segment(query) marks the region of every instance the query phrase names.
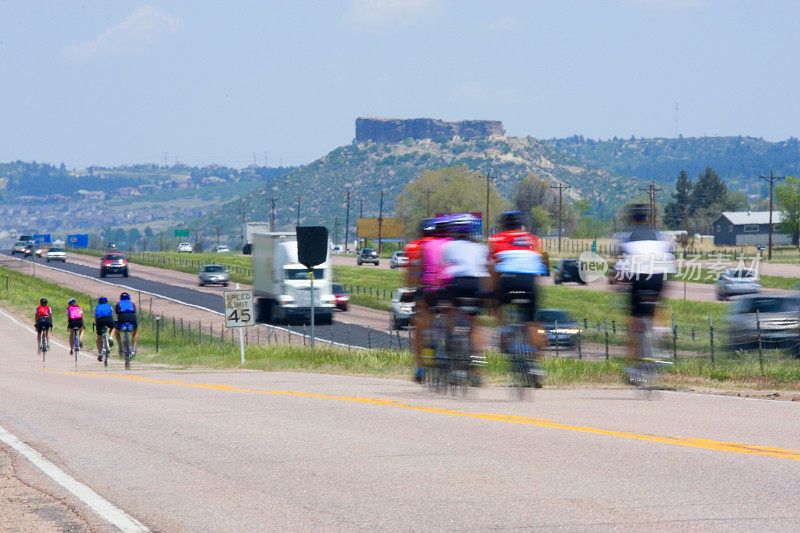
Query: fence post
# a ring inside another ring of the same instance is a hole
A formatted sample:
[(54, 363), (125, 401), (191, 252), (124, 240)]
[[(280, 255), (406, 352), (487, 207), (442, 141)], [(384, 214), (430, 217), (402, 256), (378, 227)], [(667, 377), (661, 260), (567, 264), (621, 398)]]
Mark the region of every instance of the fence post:
[(710, 352), (712, 367), (714, 364), (714, 347), (713, 322), (711, 313), (709, 313), (709, 330), (710, 348)]
[(672, 313), (672, 317), (673, 349), (673, 361), (677, 363), (677, 329), (675, 317), (675, 313)]
[(307, 332), (306, 325), (304, 322), (303, 327), (303, 345), (304, 347), (306, 346)]
[(184, 335), (184, 324), (183, 317), (181, 317), (180, 321), (181, 333), (182, 338)]
[(608, 324), (607, 318), (608, 317), (604, 318), (605, 340), (605, 358), (607, 362), (609, 358), (609, 345)]
[(155, 350), (158, 354), (159, 348), (159, 344), (160, 322), (160, 316), (156, 316), (155, 318), (156, 324), (156, 335)]
[(616, 324), (615, 320), (612, 320), (612, 333), (615, 334), (616, 334)]
[(764, 374), (763, 361), (763, 346), (761, 333), (760, 322), (760, 314), (758, 309), (756, 309), (756, 321), (757, 337), (759, 358), (759, 362), (760, 370), (762, 375)]
[(588, 329), (587, 320), (587, 318), (584, 318), (583, 320), (584, 328), (582, 329), (586, 330)]

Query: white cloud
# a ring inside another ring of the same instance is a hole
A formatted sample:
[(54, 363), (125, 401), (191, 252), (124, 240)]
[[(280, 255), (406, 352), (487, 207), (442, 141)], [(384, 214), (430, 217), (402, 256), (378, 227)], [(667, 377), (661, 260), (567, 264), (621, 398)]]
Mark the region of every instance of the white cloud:
[(521, 103), (526, 100), (516, 90), (504, 88), (491, 89), (480, 83), (472, 81), (468, 81), (457, 87), (451, 96), (452, 101), (463, 103), (500, 103), (504, 104), (517, 103)]
[(94, 40), (65, 47), (61, 53), (66, 57), (73, 60), (87, 60), (104, 55), (140, 55), (149, 53), (171, 36), (179, 33), (182, 28), (182, 21), (178, 18), (161, 11), (151, 6), (143, 6), (136, 9), (132, 14), (119, 24), (110, 28)]
[(389, 29), (402, 29), (427, 19), (435, 18), (441, 15), (445, 9), (445, 0), (351, 0), (349, 7), (343, 16), (344, 23), (358, 29), (371, 31)]

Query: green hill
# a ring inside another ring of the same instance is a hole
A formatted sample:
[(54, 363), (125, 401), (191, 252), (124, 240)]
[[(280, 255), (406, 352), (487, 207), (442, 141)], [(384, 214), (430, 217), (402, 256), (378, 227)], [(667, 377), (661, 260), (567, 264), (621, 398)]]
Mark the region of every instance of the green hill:
[[(349, 189), (353, 194), (350, 216), (351, 224), (358, 216), (362, 199), (365, 218), (378, 216), (380, 191), (384, 191), (384, 216), (393, 216), (396, 198), (406, 184), (415, 179), (425, 170), (463, 164), (471, 170), (496, 176), (495, 184), (502, 195), (510, 197), (518, 183), (530, 172), (536, 172), (540, 177), (570, 185), (569, 197), (589, 199), (594, 213), (609, 216), (614, 207), (628, 199), (632, 185), (637, 189), (645, 185), (616, 175), (608, 171), (590, 167), (562, 153), (553, 150), (531, 137), (523, 138), (493, 136), (468, 140), (453, 139), (444, 141), (406, 139), (397, 143), (358, 142), (337, 148), (320, 159), (275, 179), (266, 187), (246, 197), (246, 219), (268, 221), (272, 197), (276, 202), (276, 227), (281, 228), (292, 227), (296, 221), (296, 197), (300, 196), (300, 224), (322, 224), (332, 228), (336, 216), (342, 225), (345, 219), (345, 192)], [(240, 233), (241, 215), (241, 200), (236, 199), (203, 216), (195, 226), (209, 230), (217, 226), (232, 234)]]

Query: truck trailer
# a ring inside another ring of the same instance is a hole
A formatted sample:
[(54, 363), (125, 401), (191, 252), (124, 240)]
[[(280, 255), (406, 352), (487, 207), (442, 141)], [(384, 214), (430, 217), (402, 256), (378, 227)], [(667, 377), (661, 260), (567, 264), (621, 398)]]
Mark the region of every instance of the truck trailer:
[[(279, 323), (301, 321), (306, 322), (310, 320), (311, 310), (311, 282), (308, 269), (298, 262), (297, 243), (296, 233), (267, 232), (253, 234), (252, 250), (253, 254), (253, 287), (258, 319), (270, 323)], [(314, 268), (314, 300), (315, 322), (321, 324), (332, 324), (335, 301), (331, 288), (332, 274), (330, 251), (328, 248), (326, 261)]]

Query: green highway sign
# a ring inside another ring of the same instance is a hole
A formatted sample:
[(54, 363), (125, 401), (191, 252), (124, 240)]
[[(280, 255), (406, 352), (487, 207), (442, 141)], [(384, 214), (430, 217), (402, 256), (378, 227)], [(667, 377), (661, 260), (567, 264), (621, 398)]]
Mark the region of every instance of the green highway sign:
[(174, 232), (174, 237), (177, 238), (189, 238), (190, 234), (190, 230), (188, 229), (176, 229)]

